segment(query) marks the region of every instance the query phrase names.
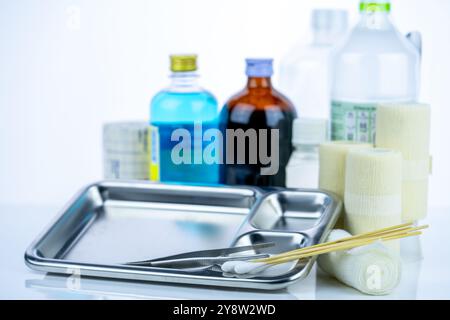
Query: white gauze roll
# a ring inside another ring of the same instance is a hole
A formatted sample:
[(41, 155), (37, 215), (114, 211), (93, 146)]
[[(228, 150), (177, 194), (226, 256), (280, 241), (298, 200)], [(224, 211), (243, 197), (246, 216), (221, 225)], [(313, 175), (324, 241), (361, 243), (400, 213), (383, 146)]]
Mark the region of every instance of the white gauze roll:
[(345, 220), (346, 229), (353, 234), (359, 234), (399, 224), (401, 223), (401, 214), (402, 160), (400, 152), (387, 149), (373, 148), (375, 149), (357, 150), (348, 153), (346, 164), (346, 181), (344, 199), (346, 213)]
[[(318, 259), (318, 263), (321, 269), (345, 284), (367, 294), (374, 295), (381, 295), (388, 294), (398, 285), (401, 274), (401, 262), (397, 255), (382, 243), (378, 242), (374, 244), (349, 250), (338, 251), (320, 255)], [(333, 241), (350, 236), (352, 235), (343, 230), (333, 230), (326, 241)]]
[(403, 161), (403, 172), (402, 203), (403, 207), (402, 220), (405, 222), (411, 222), (425, 218), (427, 211), (428, 183), (428, 176), (431, 168), (430, 153), (430, 106), (425, 104), (394, 104), (390, 105), (380, 105), (377, 110), (376, 146), (392, 149), (402, 152)]
[[(336, 194), (344, 200), (345, 182), (346, 158), (349, 151), (353, 150), (373, 148), (371, 144), (343, 141), (335, 141), (321, 144), (319, 148), (319, 188)], [(343, 227), (343, 216), (342, 214), (336, 226)]]

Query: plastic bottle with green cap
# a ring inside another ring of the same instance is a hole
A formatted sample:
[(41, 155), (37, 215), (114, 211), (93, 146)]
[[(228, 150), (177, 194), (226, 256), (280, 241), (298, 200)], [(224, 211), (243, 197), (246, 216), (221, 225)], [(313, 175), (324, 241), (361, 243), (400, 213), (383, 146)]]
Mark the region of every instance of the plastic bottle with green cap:
[[(197, 70), (197, 55), (171, 55), (170, 59), (171, 81), (170, 85), (155, 95), (150, 103), (150, 124), (156, 129), (152, 131), (150, 139), (151, 147), (151, 180), (159, 180), (163, 182), (196, 183), (214, 184), (219, 182), (219, 164), (207, 164), (203, 158), (203, 152), (209, 143), (203, 139), (203, 133), (210, 129), (218, 129), (218, 106), (215, 97), (209, 92), (199, 86)], [(190, 143), (191, 148), (180, 148), (180, 143), (186, 143)], [(160, 168), (156, 173), (155, 168)]]
[(376, 106), (380, 103), (404, 103), (413, 102), (418, 99), (420, 80), (420, 42), (416, 39), (421, 37), (419, 33), (405, 37), (396, 28), (393, 24), (390, 16), (391, 4), (390, 0), (361, 0), (359, 7), (361, 18), (344, 42), (336, 48), (332, 61), (333, 74), (331, 95), (332, 99), (331, 108), (331, 140), (345, 140), (365, 142), (373, 142), (375, 138)]

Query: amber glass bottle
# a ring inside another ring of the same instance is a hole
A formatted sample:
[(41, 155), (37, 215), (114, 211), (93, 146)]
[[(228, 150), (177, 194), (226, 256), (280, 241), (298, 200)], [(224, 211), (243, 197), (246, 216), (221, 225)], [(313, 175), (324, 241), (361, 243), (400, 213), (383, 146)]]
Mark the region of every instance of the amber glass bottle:
[[(296, 111), (288, 99), (272, 87), (271, 80), (273, 69), (271, 59), (246, 59), (246, 72), (248, 79), (246, 87), (227, 101), (222, 111), (220, 119), (224, 137), (227, 137), (225, 144), (226, 150), (226, 161), (222, 171), (222, 179), (226, 184), (235, 185), (273, 186), (285, 187), (286, 167), (292, 151), (292, 143), (291, 145), (293, 119), (296, 118)], [(258, 142), (249, 138), (253, 135), (249, 134), (245, 140), (245, 163), (238, 162), (239, 142), (230, 140), (227, 131), (240, 129), (248, 133), (247, 129), (252, 129), (258, 133)], [(263, 173), (261, 169), (268, 167), (267, 160), (261, 157), (261, 152), (268, 155), (272, 162), (277, 161), (278, 170), (272, 174)], [(261, 133), (260, 129), (267, 129), (267, 138), (266, 150), (261, 150)], [(275, 137), (270, 129), (278, 129), (278, 150), (272, 150), (272, 139)], [(250, 152), (255, 152), (256, 149), (258, 154), (257, 161), (251, 161)], [(234, 163), (229, 163), (230, 152), (234, 152)], [(274, 152), (279, 153), (276, 158)]]

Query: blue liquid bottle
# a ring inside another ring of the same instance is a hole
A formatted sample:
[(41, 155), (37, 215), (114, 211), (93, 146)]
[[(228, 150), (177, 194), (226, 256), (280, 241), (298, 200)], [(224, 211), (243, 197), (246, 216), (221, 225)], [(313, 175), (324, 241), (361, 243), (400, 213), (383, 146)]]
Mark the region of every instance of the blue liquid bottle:
[[(159, 146), (159, 179), (163, 182), (214, 184), (219, 183), (220, 176), (219, 171), (219, 164), (206, 164), (202, 156), (203, 151), (210, 142), (203, 139), (203, 133), (209, 129), (218, 129), (218, 106), (215, 97), (198, 85), (196, 55), (172, 55), (171, 60), (171, 83), (169, 87), (156, 94), (151, 101), (150, 110), (150, 124), (158, 129), (159, 143), (152, 142), (155, 148)], [(186, 148), (180, 152), (176, 151), (183, 139), (178, 136), (176, 129), (182, 129), (184, 139), (190, 135), (190, 143), (192, 147), (189, 152)], [(174, 156), (174, 152), (176, 157), (191, 160), (180, 163)]]

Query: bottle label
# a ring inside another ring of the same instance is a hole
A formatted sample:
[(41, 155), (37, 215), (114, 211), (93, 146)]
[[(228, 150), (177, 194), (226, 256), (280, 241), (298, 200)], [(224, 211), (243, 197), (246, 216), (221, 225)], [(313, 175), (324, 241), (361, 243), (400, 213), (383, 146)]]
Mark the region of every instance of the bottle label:
[(373, 143), (375, 140), (376, 114), (376, 104), (344, 102), (340, 101), (332, 101), (331, 110), (331, 139)]
[(159, 132), (158, 127), (154, 126), (150, 126), (148, 131), (149, 137), (148, 141), (150, 142), (150, 146), (149, 150), (150, 154), (149, 169), (150, 181), (159, 181), (160, 158)]

